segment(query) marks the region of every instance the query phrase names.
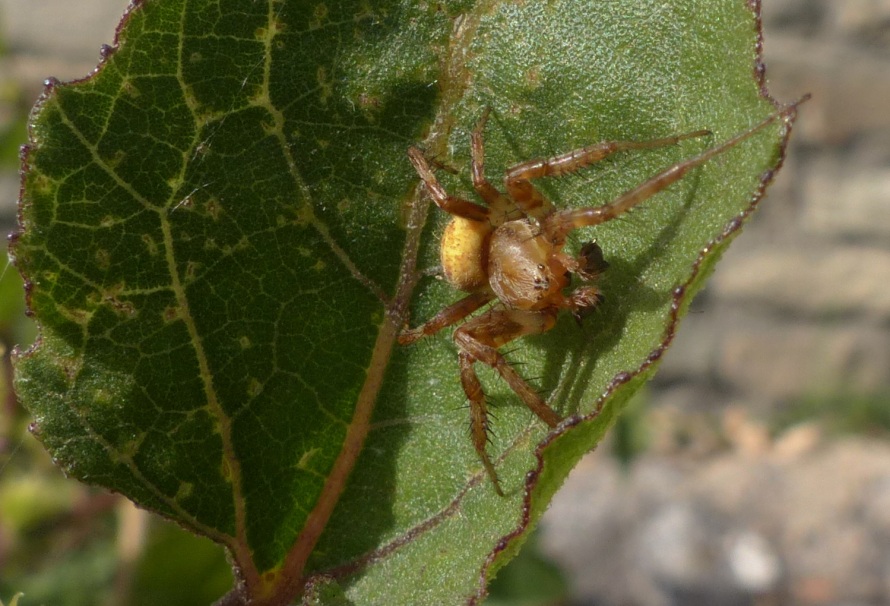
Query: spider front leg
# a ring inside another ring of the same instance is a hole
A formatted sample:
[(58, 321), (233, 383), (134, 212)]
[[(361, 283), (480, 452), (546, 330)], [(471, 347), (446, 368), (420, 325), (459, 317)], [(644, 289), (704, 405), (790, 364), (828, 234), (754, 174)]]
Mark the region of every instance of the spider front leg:
[(490, 213), (488, 209), (463, 199), (449, 195), (438, 181), (422, 151), (414, 146), (408, 149), (409, 159), (435, 202), (442, 210), (456, 217), (481, 222), (487, 222)]
[(479, 317), (469, 321), (454, 332), (454, 340), (460, 350), (459, 355), (461, 384), (470, 402), (471, 416), (471, 435), (474, 446), (498, 494), (503, 496), (494, 467), (486, 451), (488, 440), (488, 412), (484, 393), (474, 367), (475, 362), (482, 362), (496, 370), (523, 402), (543, 421), (551, 427), (557, 426), (562, 419), (515, 370), (497, 349), (502, 346), (524, 335), (542, 333), (552, 328), (556, 322), (557, 308), (540, 311), (522, 311), (498, 307)]
[(496, 227), (509, 220), (520, 218), (522, 213), (515, 203), (491, 184), (484, 175), (484, 128), (490, 113), (490, 108), (486, 108), (471, 135), (471, 166), (473, 187), (482, 199), (488, 204), (491, 214), (491, 224)]
[[(709, 149), (694, 157), (672, 165), (609, 203), (599, 207), (561, 210), (548, 215), (542, 222), (542, 232), (554, 245), (563, 243), (568, 233), (578, 228), (593, 226), (609, 221), (623, 214), (678, 181), (690, 171), (741, 143), (777, 120), (786, 119), (794, 115), (799, 105), (807, 100), (810, 96), (804, 96), (799, 100), (786, 106), (747, 130)], [(581, 166), (581, 160), (574, 160), (570, 157), (574, 152), (561, 156), (549, 160), (552, 172), (541, 172), (545, 167), (528, 166), (534, 177), (546, 174), (559, 175)], [(680, 136), (677, 140), (709, 132), (700, 131)], [(663, 144), (671, 138), (650, 142), (650, 144)], [(561, 158), (563, 162), (553, 162)]]
[(647, 141), (611, 141), (601, 142), (551, 157), (533, 159), (515, 165), (506, 170), (505, 183), (508, 194), (526, 214), (539, 220), (551, 214), (554, 210), (552, 205), (533, 185), (530, 180), (547, 176), (559, 177), (579, 170), (601, 160), (614, 153), (625, 151), (657, 148), (672, 145), (684, 140), (709, 135), (709, 130), (700, 130), (689, 133)]

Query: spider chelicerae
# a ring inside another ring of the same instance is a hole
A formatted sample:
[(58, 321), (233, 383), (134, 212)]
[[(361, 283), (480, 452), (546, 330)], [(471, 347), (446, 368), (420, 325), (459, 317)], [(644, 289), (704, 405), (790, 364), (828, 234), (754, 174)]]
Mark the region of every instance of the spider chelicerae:
[[(576, 257), (563, 252), (568, 234), (579, 228), (594, 226), (617, 218), (717, 155), (733, 147), (778, 119), (790, 120), (806, 97), (773, 113), (762, 122), (724, 142), (669, 167), (609, 203), (597, 207), (556, 209), (530, 181), (542, 177), (557, 177), (578, 171), (616, 152), (652, 149), (711, 134), (707, 129), (648, 141), (606, 141), (550, 157), (528, 160), (506, 169), (503, 194), (485, 178), (483, 133), (489, 111), (485, 111), (471, 135), (471, 167), (473, 188), (487, 205), (481, 205), (448, 194), (437, 179), (422, 150), (412, 146), (407, 153), (435, 204), (453, 217), (442, 235), (440, 251), (442, 270), (450, 285), (468, 294), (417, 328), (403, 330), (398, 340), (404, 346), (465, 320), (452, 334), (458, 350), (461, 384), (470, 404), (472, 442), (497, 493), (503, 495), (495, 468), (486, 450), (489, 427), (487, 403), (474, 364), (479, 361), (495, 369), (528, 408), (550, 427), (555, 427), (563, 420), (508, 362), (498, 349), (521, 336), (549, 331), (555, 324), (560, 310), (566, 309), (579, 318), (602, 300), (596, 279), (608, 267), (596, 242), (585, 243)], [(470, 315), (492, 301), (494, 305), (482, 314), (467, 320)], [(576, 276), (581, 285), (570, 290), (571, 276)]]

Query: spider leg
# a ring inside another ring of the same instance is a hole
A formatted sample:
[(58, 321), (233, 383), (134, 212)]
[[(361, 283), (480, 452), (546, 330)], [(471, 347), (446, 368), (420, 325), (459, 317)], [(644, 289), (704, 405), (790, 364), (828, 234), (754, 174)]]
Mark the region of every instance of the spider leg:
[(684, 134), (647, 141), (611, 141), (601, 142), (554, 156), (529, 160), (515, 165), (506, 170), (505, 182), (508, 193), (513, 199), (528, 215), (540, 219), (550, 214), (554, 210), (551, 204), (534, 186), (529, 180), (547, 176), (562, 176), (579, 170), (603, 159), (616, 152), (656, 148), (675, 144), (686, 139), (708, 135), (711, 131), (700, 130)]
[(496, 473), (486, 450), (488, 430), (488, 413), (484, 394), (474, 367), (475, 362), (482, 362), (495, 369), (525, 404), (543, 421), (554, 428), (562, 419), (515, 370), (497, 348), (525, 335), (545, 332), (555, 325), (557, 308), (535, 312), (507, 309), (502, 307), (494, 309), (479, 317), (469, 321), (454, 332), (454, 340), (460, 350), (459, 355), (462, 386), (470, 402), (471, 414), (471, 434), (475, 448), (498, 493), (502, 495)]
[(452, 215), (466, 219), (482, 222), (488, 220), (490, 213), (488, 209), (463, 199), (449, 195), (438, 181), (422, 151), (414, 146), (408, 149), (409, 159), (438, 207)]
[(484, 141), (483, 132), (491, 109), (487, 107), (473, 131), (471, 137), (471, 161), (472, 179), (474, 188), (479, 195), (488, 205), (491, 210), (492, 217), (491, 224), (496, 227), (509, 220), (516, 219), (522, 217), (522, 212), (512, 200), (492, 185), (486, 178), (484, 174)]
[[(567, 234), (576, 228), (596, 225), (616, 218), (682, 178), (686, 173), (738, 144), (764, 128), (779, 118), (787, 118), (795, 113), (799, 104), (809, 97), (805, 97), (800, 100), (787, 106), (768, 117), (760, 123), (717, 146), (713, 147), (694, 157), (671, 166), (611, 202), (600, 207), (562, 210), (549, 215), (543, 220), (542, 232), (554, 243), (564, 242)], [(682, 137), (696, 136), (695, 132)], [(555, 172), (551, 174), (563, 174)]]
[(487, 405), (481, 384), (473, 366), (474, 361), (470, 355), (464, 352), (459, 352), (459, 360), (461, 384), (470, 401), (471, 423), (470, 427), (472, 442), (494, 487), (496, 493), (500, 496), (504, 496), (493, 464), (486, 450), (489, 429)]
[(447, 327), (459, 322), (483, 306), (494, 298), (493, 292), (482, 292), (472, 293), (440, 311), (432, 318), (425, 323), (415, 328), (403, 331), (398, 337), (400, 345), (409, 345), (426, 336), (432, 335)]

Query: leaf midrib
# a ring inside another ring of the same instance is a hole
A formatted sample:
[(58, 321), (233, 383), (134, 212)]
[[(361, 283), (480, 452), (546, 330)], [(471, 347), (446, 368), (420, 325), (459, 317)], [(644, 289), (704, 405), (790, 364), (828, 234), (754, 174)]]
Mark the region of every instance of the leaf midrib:
[[(284, 137), (283, 115), (269, 103), (267, 109), (276, 119), (275, 131), (288, 164), (292, 180), (307, 202), (302, 212), (354, 278), (371, 290), (384, 305), (386, 312), (371, 355), (368, 373), (357, 398), (355, 410), (342, 447), (330, 474), (302, 531), (285, 559), (278, 594), (285, 598), (299, 594), (308, 577), (304, 576), (306, 564), (331, 515), (345, 487), (371, 426), (371, 418), (397, 336), (409, 316), (409, 304), (418, 281), (417, 263), (422, 235), (431, 206), (419, 182), (411, 196), (411, 210), (406, 228), (407, 232), (394, 297), (388, 298), (380, 287), (364, 276), (331, 237), (326, 225), (312, 213), (311, 194), (300, 174)], [(481, 8), (457, 18), (448, 47), (448, 59), (443, 61), (440, 104), (426, 143), (430, 149), (444, 148), (451, 132), (453, 111), (467, 90), (470, 75), (465, 57), (485, 9)], [(429, 517), (421, 526), (428, 525), (447, 516), (448, 507), (436, 515)], [(470, 482), (449, 507), (456, 505), (471, 486), (481, 481), (481, 477)], [(393, 551), (403, 542), (392, 542)]]

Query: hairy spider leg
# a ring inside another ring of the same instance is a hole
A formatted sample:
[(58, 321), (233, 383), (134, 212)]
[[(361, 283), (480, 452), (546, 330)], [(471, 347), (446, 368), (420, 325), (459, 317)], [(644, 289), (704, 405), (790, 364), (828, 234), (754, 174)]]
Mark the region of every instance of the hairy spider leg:
[(516, 371), (497, 349), (508, 343), (525, 335), (547, 332), (555, 325), (558, 309), (554, 308), (542, 311), (532, 312), (496, 307), (487, 313), (469, 321), (455, 330), (454, 340), (459, 349), (460, 375), (462, 386), (470, 402), (471, 414), (471, 433), (473, 444), (498, 494), (502, 495), (496, 472), (486, 450), (488, 439), (488, 420), (486, 399), (474, 367), (475, 362), (482, 362), (496, 370), (529, 409), (550, 427), (555, 427), (562, 419)]
[(491, 290), (473, 293), (465, 297), (443, 309), (425, 323), (415, 328), (403, 331), (398, 337), (398, 342), (402, 345), (409, 345), (424, 337), (432, 335), (447, 327), (459, 322), (495, 298)]
[(446, 212), (454, 216), (478, 222), (487, 222), (490, 213), (489, 209), (464, 199), (449, 195), (439, 182), (421, 150), (415, 147), (410, 147), (408, 151), (409, 159), (424, 183), (427, 189), (437, 206)]
[(487, 107), (471, 134), (471, 165), (472, 179), (474, 188), (481, 198), (485, 200), (491, 210), (491, 222), (493, 227), (497, 227), (507, 221), (521, 218), (523, 213), (516, 203), (492, 185), (484, 176), (484, 141), (483, 132), (491, 110)]
[(549, 176), (559, 177), (579, 170), (618, 152), (657, 148), (672, 145), (684, 140), (711, 134), (707, 129), (648, 141), (609, 141), (601, 142), (554, 156), (534, 159), (522, 162), (507, 169), (505, 177), (505, 184), (509, 194), (521, 209), (528, 215), (540, 220), (554, 212), (552, 204), (531, 184), (531, 179)]
[[(598, 207), (560, 210), (543, 219), (541, 232), (554, 244), (564, 244), (567, 234), (578, 228), (597, 225), (618, 217), (682, 178), (688, 172), (742, 142), (778, 119), (790, 117), (796, 112), (798, 105), (809, 98), (803, 98), (783, 108), (748, 130), (694, 157), (671, 166), (609, 203)], [(562, 174), (572, 169), (566, 168), (560, 173), (555, 172), (539, 174)], [(573, 166), (571, 159), (565, 161), (565, 167)], [(569, 158), (572, 152), (562, 157)]]
[(500, 496), (504, 496), (498, 480), (496, 471), (486, 449), (489, 434), (488, 411), (486, 399), (481, 383), (478, 378), (473, 367), (474, 361), (470, 355), (462, 351), (458, 355), (460, 371), (460, 378), (463, 389), (470, 402), (470, 416), (471, 420), (470, 431), (473, 445), (494, 487), (496, 493)]

